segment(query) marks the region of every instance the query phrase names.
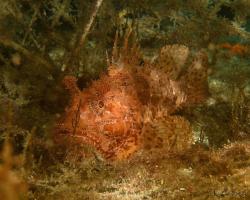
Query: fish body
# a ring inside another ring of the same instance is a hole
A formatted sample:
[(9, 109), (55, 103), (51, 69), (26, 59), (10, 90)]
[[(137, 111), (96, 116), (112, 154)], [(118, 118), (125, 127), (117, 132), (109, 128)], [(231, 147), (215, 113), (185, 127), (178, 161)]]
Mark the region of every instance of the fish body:
[[(114, 160), (122, 160), (127, 158), (139, 149), (149, 146), (168, 147), (164, 149), (183, 149), (179, 142), (185, 138), (186, 144), (190, 144), (192, 136), (190, 126), (185, 118), (178, 116), (174, 117), (176, 111), (185, 107), (195, 104), (200, 103), (206, 99), (207, 91), (207, 75), (206, 56), (200, 52), (192, 56), (187, 47), (180, 45), (169, 45), (164, 47), (160, 50), (158, 58), (152, 62), (144, 62), (144, 66), (139, 66), (138, 58), (140, 54), (132, 51), (136, 51), (135, 47), (129, 50), (122, 48), (122, 55), (115, 51), (116, 58), (112, 58), (107, 74), (103, 74), (99, 79), (95, 81), (87, 88), (81, 90), (77, 87), (75, 78), (70, 76), (64, 77), (64, 86), (69, 90), (71, 97), (71, 101), (57, 125), (56, 135), (63, 134), (77, 139), (79, 143), (85, 143), (94, 147), (105, 159)], [(144, 139), (151, 137), (150, 142), (162, 143), (157, 145), (144, 145), (150, 141)]]

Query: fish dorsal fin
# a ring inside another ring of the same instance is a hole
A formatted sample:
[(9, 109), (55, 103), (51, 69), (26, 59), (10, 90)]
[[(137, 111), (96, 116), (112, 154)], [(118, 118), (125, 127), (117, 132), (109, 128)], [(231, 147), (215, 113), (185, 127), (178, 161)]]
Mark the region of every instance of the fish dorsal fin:
[(191, 64), (187, 69), (185, 74), (181, 77), (182, 86), (184, 87), (185, 92), (187, 96), (187, 102), (191, 103), (199, 103), (203, 101), (207, 97), (208, 93), (208, 82), (207, 84), (208, 70), (207, 57), (205, 53), (200, 51), (195, 55)]
[(182, 70), (182, 69), (187, 61), (189, 54), (189, 48), (183, 45), (165, 45), (160, 51), (159, 55), (155, 61), (154, 63), (155, 67), (162, 70), (167, 74), (169, 78), (175, 80), (179, 75)]
[(124, 34), (121, 33), (120, 35), (118, 31), (117, 31), (115, 36), (113, 48), (112, 53), (112, 57), (111, 62), (110, 64), (114, 65), (118, 65), (118, 66), (122, 65), (126, 64), (125, 65), (129, 64), (130, 65), (138, 65), (142, 57), (141, 54), (139, 44), (137, 40), (137, 37), (132, 27), (128, 27)]

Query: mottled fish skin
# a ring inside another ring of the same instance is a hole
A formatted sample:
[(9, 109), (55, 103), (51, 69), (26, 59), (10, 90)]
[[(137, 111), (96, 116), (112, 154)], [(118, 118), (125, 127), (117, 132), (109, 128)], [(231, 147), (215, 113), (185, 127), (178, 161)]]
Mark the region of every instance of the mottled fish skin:
[[(69, 135), (76, 135), (80, 142), (85, 142), (93, 146), (107, 159), (118, 160), (126, 158), (136, 150), (139, 146), (139, 138), (142, 123), (141, 118), (141, 104), (136, 93), (133, 78), (128, 70), (110, 66), (108, 75), (104, 75), (98, 80), (92, 83), (90, 87), (84, 90), (78, 95), (72, 95), (71, 105), (66, 110), (65, 116), (62, 120), (60, 130), (66, 129), (70, 131)], [(70, 92), (77, 91), (73, 89), (70, 89)], [(78, 112), (79, 110), (79, 116), (76, 116)], [(77, 120), (77, 124), (73, 125)], [(72, 85), (68, 85), (70, 88)]]
[(182, 83), (181, 84), (185, 92), (187, 97), (186, 104), (189, 105), (196, 104), (204, 102), (207, 98), (209, 94), (208, 89), (208, 84), (207, 80), (208, 74), (208, 59), (205, 53), (201, 51), (197, 53), (193, 59), (192, 63), (188, 68), (186, 74), (185, 73), (181, 79), (180, 79)]
[[(162, 48), (157, 59), (152, 63), (144, 61), (144, 66), (139, 65), (140, 54), (136, 45), (127, 50), (129, 45), (125, 44), (126, 48), (114, 51), (112, 61), (108, 69), (108, 73), (101, 75), (100, 79), (93, 82), (87, 89), (79, 90), (76, 84), (76, 78), (69, 76), (65, 77), (64, 82), (65, 87), (69, 90), (71, 97), (71, 101), (64, 114), (57, 126), (56, 134), (63, 134), (77, 138), (80, 143), (85, 143), (95, 147), (98, 152), (105, 158), (109, 160), (122, 160), (127, 158), (139, 149), (150, 146), (159, 148), (164, 147), (166, 151), (177, 149), (186, 149), (180, 141), (180, 137), (185, 139), (187, 145), (189, 145), (191, 140), (191, 129), (187, 120), (179, 116), (173, 116), (177, 110), (187, 106), (202, 102), (206, 98), (207, 92), (207, 72), (206, 57), (204, 53), (200, 52), (192, 56), (190, 50), (186, 47), (182, 45), (168, 45)], [(151, 138), (149, 145), (147, 138)]]
[(182, 45), (167, 45), (160, 49), (158, 58), (155, 60), (155, 64), (156, 68), (160, 69), (165, 72), (168, 77), (169, 78), (173, 80), (177, 79), (182, 69), (187, 61), (188, 57), (190, 53), (188, 48), (186, 46)]
[(207, 58), (206, 53), (201, 51), (193, 55), (187, 47), (183, 45), (167, 45), (161, 49), (158, 58), (154, 62), (154, 68), (158, 71), (157, 74), (164, 73), (164, 79), (169, 79), (169, 84), (173, 91), (172, 95), (177, 99), (181, 97), (183, 99), (180, 104), (180, 100), (175, 102), (180, 106), (185, 106), (189, 105), (203, 102), (207, 98), (208, 94), (208, 85), (207, 81), (208, 73), (207, 74), (208, 69)]

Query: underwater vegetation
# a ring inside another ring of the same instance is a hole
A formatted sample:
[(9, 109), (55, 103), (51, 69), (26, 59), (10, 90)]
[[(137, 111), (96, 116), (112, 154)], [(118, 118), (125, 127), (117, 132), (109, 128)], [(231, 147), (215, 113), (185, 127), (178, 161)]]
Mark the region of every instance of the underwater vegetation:
[(250, 199), (250, 17), (250, 2), (243, 0), (178, 0), (95, 0), (0, 0), (0, 23), (0, 199), (12, 200), (23, 199), (109, 199), (135, 200), (150, 199)]

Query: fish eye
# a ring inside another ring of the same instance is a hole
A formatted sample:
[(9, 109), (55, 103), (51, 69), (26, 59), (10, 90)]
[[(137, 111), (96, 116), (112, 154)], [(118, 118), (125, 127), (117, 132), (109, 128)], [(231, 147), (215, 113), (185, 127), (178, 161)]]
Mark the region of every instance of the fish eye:
[(99, 101), (98, 104), (99, 108), (103, 108), (104, 106), (104, 102), (103, 101)]

